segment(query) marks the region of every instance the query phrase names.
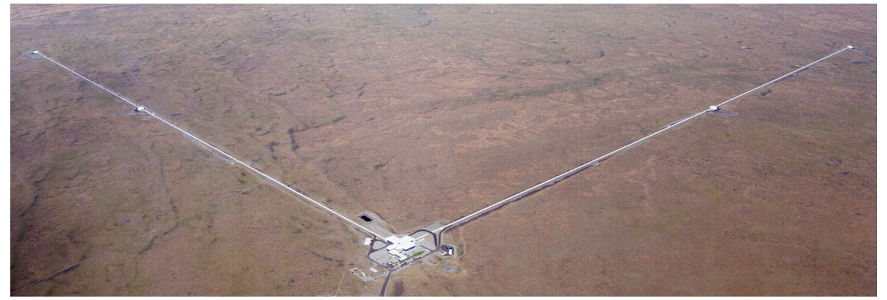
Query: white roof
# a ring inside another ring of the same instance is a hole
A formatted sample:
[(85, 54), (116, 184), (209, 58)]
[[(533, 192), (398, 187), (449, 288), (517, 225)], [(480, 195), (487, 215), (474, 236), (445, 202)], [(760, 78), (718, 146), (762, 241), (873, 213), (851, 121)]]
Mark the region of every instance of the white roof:
[(399, 238), (393, 235), (386, 238), (386, 241), (391, 244), (386, 248), (389, 250), (395, 250), (402, 251), (411, 248), (415, 246), (415, 241), (412, 237), (408, 236), (404, 236)]

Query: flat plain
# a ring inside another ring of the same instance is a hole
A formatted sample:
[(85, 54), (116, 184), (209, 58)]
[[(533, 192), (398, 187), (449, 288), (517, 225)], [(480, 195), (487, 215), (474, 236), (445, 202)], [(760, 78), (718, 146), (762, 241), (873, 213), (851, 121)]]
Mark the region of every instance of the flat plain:
[(448, 222), (468, 214), (851, 44), (858, 47), (724, 107), (721, 114), (708, 114), (556, 184), (449, 232), (445, 237), (463, 256), (450, 262), (459, 268), (455, 274), (433, 266), (415, 266), (392, 278), (388, 294), (415, 296), (777, 295), (876, 295), (876, 5), (235, 5), (11, 5), (11, 142), (10, 271), (12, 295), (378, 295), (381, 282), (364, 283), (347, 269), (367, 266), (364, 234), (217, 156), (165, 125), (146, 116), (124, 114), (133, 108), (49, 62), (20, 56), (35, 49), (160, 114), (176, 124), (344, 214), (373, 211), (403, 234), (437, 221)]

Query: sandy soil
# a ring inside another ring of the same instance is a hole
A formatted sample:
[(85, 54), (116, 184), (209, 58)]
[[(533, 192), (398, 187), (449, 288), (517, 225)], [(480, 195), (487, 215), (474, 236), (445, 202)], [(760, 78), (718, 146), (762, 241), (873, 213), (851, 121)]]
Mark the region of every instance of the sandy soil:
[(434, 266), (416, 266), (391, 279), (389, 295), (876, 295), (876, 14), (874, 5), (614, 6), (588, 5), (546, 6), (359, 6), (258, 5), (110, 6), (12, 5), (11, 10), (11, 287), (20, 295), (377, 295), (382, 282), (364, 283), (347, 271), (350, 266), (366, 266), (363, 234), (214, 155), (155, 119), (120, 115), (132, 108), (48, 62), (21, 57), (23, 50), (38, 50), (92, 79), (168, 117), (173, 122), (332, 207), (351, 215), (370, 209), (402, 232), (463, 216), (657, 130), (671, 122), (725, 100), (848, 45), (859, 47), (723, 108), (732, 115), (707, 115), (557, 184), (450, 232), (447, 237), (465, 255), (451, 262), (462, 270), (452, 275)]

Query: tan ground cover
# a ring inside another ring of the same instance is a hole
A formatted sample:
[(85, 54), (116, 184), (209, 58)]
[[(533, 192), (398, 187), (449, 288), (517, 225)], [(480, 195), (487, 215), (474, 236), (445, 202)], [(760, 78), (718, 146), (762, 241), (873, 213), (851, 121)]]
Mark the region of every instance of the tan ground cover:
[(522, 6), (149, 5), (143, 6), (15, 5), (11, 6), (11, 182), (11, 284), (13, 291), (84, 259), (96, 258), (20, 290), (17, 295), (377, 295), (381, 282), (363, 283), (347, 269), (366, 265), (363, 234), (214, 155), (163, 124), (147, 117), (119, 115), (132, 108), (50, 63), (20, 56), (25, 50), (38, 50), (92, 79), (168, 117), (173, 122), (343, 213), (375, 212), (401, 232), (456, 219), (653, 132), (671, 122), (718, 103), (850, 44), (859, 47), (723, 108), (731, 114), (705, 116), (446, 234), (465, 256), (437, 266), (416, 266), (391, 279), (389, 295), (876, 295), (876, 14), (874, 5), (686, 6)]

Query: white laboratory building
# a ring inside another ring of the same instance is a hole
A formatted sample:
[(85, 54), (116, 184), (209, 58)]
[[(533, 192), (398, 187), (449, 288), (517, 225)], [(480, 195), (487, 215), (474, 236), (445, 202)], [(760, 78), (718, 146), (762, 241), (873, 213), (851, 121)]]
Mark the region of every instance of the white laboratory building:
[(390, 245), (386, 247), (387, 252), (397, 257), (399, 261), (405, 261), (408, 257), (403, 252), (409, 251), (415, 248), (416, 246), (415, 240), (409, 236), (397, 237), (393, 235), (386, 238), (386, 242)]

